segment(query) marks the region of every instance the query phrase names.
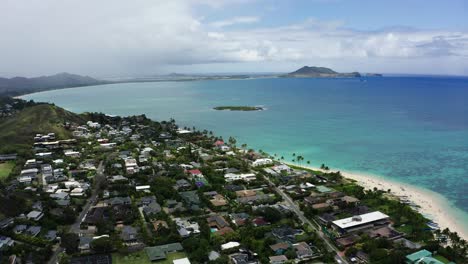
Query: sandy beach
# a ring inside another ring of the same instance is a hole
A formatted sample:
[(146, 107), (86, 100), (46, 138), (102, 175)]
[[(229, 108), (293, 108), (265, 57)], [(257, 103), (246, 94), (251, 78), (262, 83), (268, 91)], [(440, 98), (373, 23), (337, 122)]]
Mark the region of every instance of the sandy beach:
[[(448, 200), (441, 195), (432, 191), (410, 185), (393, 181), (377, 176), (339, 170), (335, 170), (340, 172), (345, 177), (356, 181), (362, 186), (367, 189), (373, 189), (375, 188), (387, 191), (389, 188), (394, 196), (401, 197), (419, 206), (418, 210), (419, 212), (439, 225), (440, 229), (442, 230), (448, 227), (452, 232), (457, 232), (459, 236), (466, 240), (468, 239), (468, 232), (464, 226), (463, 220), (456, 216), (455, 210)], [(296, 166), (314, 170), (323, 171), (319, 168), (308, 166), (301, 166), (294, 164), (289, 164)]]

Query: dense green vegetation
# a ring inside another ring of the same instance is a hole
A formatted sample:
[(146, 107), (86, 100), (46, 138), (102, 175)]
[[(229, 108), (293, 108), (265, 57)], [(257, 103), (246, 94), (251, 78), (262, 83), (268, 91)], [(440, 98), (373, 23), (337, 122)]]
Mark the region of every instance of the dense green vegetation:
[(214, 107), (215, 110), (222, 110), (239, 111), (260, 111), (265, 109), (261, 107), (251, 106), (217, 106), (219, 107)]
[(33, 140), (35, 134), (40, 133), (55, 133), (57, 138), (68, 138), (71, 136), (71, 132), (66, 129), (66, 122), (75, 122), (83, 123), (84, 121), (83, 117), (50, 104), (38, 104), (23, 109), (12, 116), (0, 119), (0, 153), (19, 153), (30, 150)]

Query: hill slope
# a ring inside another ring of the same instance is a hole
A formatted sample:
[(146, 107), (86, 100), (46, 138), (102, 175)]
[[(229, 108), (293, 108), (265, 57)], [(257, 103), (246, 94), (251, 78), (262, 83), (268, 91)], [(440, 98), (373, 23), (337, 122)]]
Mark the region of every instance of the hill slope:
[(285, 77), (287, 77), (318, 78), (323, 77), (321, 78), (332, 77), (361, 77), (361, 76), (358, 72), (346, 73), (339, 73), (329, 68), (323, 67), (309, 66), (305, 66), (301, 68), (284, 76)]
[(82, 76), (74, 74), (64, 73), (60, 73), (55, 75), (49, 76), (45, 76), (30, 78), (21, 77), (7, 78), (0, 78), (0, 94), (5, 95), (13, 96), (28, 93), (41, 91), (62, 88), (84, 86), (102, 84), (107, 83), (107, 82), (99, 80), (86, 76)]
[(30, 150), (34, 135), (38, 133), (56, 133), (57, 138), (67, 138), (70, 136), (70, 132), (63, 127), (64, 122), (72, 122), (81, 123), (84, 121), (82, 117), (56, 106), (48, 104), (40, 104), (25, 108), (15, 115), (0, 120), (0, 153), (16, 152)]

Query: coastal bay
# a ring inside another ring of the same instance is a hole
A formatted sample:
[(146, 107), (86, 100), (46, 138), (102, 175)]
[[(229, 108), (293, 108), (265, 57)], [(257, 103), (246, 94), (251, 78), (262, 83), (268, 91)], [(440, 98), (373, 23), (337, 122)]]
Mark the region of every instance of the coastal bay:
[[(237, 138), (239, 143), (247, 143), (250, 148), (261, 149), (290, 161), (294, 152), (300, 154), (314, 166), (325, 163), (334, 169), (339, 168), (345, 171), (357, 171), (395, 181), (402, 184), (411, 185), (443, 195), (448, 201), (444, 208), (453, 207), (451, 211), (442, 210), (466, 229), (468, 205), (466, 192), (468, 165), (466, 161), (468, 154), (468, 134), (466, 78), (416, 77), (381, 77), (368, 79), (364, 82), (358, 79), (341, 78), (327, 79), (272, 79), (184, 82), (146, 83), (93, 86), (32, 94), (22, 98), (52, 102), (75, 112), (97, 111), (118, 115), (144, 114), (155, 120), (174, 118), (180, 125), (210, 130), (226, 138), (233, 136)], [(269, 111), (212, 111), (213, 105), (268, 105)]]

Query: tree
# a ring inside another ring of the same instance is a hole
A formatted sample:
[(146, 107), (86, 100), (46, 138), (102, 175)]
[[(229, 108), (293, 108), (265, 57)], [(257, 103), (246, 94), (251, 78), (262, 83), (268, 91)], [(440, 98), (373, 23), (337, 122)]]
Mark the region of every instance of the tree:
[(113, 248), (111, 239), (107, 237), (103, 237), (92, 241), (90, 244), (91, 249), (95, 252), (98, 253), (106, 253), (111, 252)]
[(235, 145), (237, 142), (235, 138), (233, 137), (229, 137), (228, 141), (231, 146), (234, 147), (235, 147)]
[(278, 221), (281, 220), (282, 216), (281, 212), (276, 209), (272, 207), (265, 207), (260, 214), (269, 222), (271, 222), (273, 223)]
[(63, 235), (61, 239), (61, 248), (62, 246), (65, 250), (67, 254), (73, 254), (78, 252), (79, 241), (79, 237), (77, 234), (73, 233), (67, 233)]

